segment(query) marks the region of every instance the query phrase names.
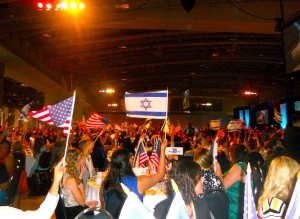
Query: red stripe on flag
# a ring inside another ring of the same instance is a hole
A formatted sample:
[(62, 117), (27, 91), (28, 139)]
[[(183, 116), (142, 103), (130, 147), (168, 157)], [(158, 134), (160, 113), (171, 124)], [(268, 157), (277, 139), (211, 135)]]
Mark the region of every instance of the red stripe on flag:
[(159, 159), (159, 158), (157, 154), (156, 150), (153, 150), (151, 156), (150, 155), (150, 160), (154, 166), (156, 171), (158, 169)]

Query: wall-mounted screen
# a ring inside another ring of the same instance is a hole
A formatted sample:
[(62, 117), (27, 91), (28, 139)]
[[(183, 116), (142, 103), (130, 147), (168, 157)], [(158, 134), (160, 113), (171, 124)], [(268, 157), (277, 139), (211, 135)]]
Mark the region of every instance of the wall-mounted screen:
[(300, 71), (300, 19), (298, 19), (290, 25), (283, 29), (283, 39), (284, 47), (285, 59), (286, 73), (288, 74)]
[(300, 111), (300, 101), (295, 101), (294, 104), (295, 111)]
[(259, 110), (261, 111), (256, 111), (256, 124), (268, 124), (268, 110)]

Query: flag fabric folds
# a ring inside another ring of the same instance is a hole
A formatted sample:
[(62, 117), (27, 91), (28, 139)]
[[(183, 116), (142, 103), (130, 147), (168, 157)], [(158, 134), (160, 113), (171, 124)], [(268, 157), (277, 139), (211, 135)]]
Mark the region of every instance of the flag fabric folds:
[(158, 137), (154, 139), (153, 151), (152, 152), (150, 157), (150, 161), (153, 165), (154, 169), (157, 170), (158, 168), (159, 161), (160, 157), (161, 144), (162, 144), (161, 138)]
[(54, 126), (61, 127), (63, 128), (63, 133), (66, 137), (67, 136), (70, 130), (71, 113), (72, 113), (73, 96), (70, 97), (54, 105), (45, 106), (42, 110), (36, 111), (32, 111), (28, 112), (28, 115)]
[(108, 123), (108, 119), (104, 118), (101, 114), (97, 113), (93, 113), (88, 119), (86, 122), (86, 128), (98, 128), (104, 130), (105, 130), (106, 126)]
[(1, 131), (2, 133), (9, 124), (9, 122), (7, 121), (4, 123), (3, 124), (0, 129), (0, 133)]
[(180, 131), (182, 130), (182, 127), (179, 125), (175, 127), (175, 125), (174, 124), (170, 124), (169, 128), (170, 130), (169, 131), (170, 135), (175, 135)]
[(163, 90), (161, 91), (154, 92), (136, 93), (130, 93), (126, 92), (125, 95), (125, 102), (126, 112), (127, 116), (132, 117), (145, 118), (162, 119), (166, 118), (167, 114), (168, 100), (168, 92), (167, 90)]
[(288, 206), (287, 213), (286, 211), (285, 219), (296, 218), (300, 218), (300, 207), (299, 209), (300, 201), (300, 173), (298, 173), (297, 177), (297, 181), (292, 195), (291, 200)]
[(169, 134), (170, 132), (170, 123), (169, 119), (165, 119), (163, 124), (161, 130), (162, 131)]
[(26, 123), (30, 121), (29, 120), (28, 113), (30, 109), (33, 102), (33, 101), (29, 103), (24, 106), (21, 111), (20, 116), (18, 120), (20, 120)]
[(147, 219), (155, 219), (151, 212), (141, 201), (134, 192), (130, 192), (127, 197), (124, 203), (120, 213), (119, 218), (126, 219), (142, 219), (140, 218)]
[(175, 197), (174, 197), (168, 212), (166, 219), (190, 219), (190, 217), (186, 208), (184, 201), (180, 192), (177, 185), (173, 179), (171, 179), (172, 183), (173, 190), (175, 191)]
[(280, 124), (282, 121), (282, 116), (280, 112), (279, 113), (275, 107), (274, 110), (274, 120), (278, 123)]
[(216, 130), (220, 129), (221, 125), (221, 120), (211, 120), (210, 123), (210, 129), (215, 130)]
[(144, 141), (142, 140), (141, 139), (138, 145), (134, 159), (134, 163), (133, 167), (145, 167), (145, 165), (149, 160), (144, 144)]
[(247, 170), (247, 174), (245, 182), (244, 202), (244, 210), (243, 219), (255, 219), (259, 218), (257, 217), (256, 208), (254, 200), (253, 192), (251, 184), (252, 180), (252, 175), (251, 170), (250, 163), (248, 163)]

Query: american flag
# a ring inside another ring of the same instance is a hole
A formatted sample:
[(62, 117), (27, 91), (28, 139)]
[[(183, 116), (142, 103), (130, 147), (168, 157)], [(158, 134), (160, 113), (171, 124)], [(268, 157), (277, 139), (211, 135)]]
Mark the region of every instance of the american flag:
[(25, 140), (23, 140), (22, 143), (24, 148), (27, 149), (29, 145), (29, 143)]
[(182, 128), (179, 124), (175, 129), (175, 134), (181, 131), (182, 129)]
[(146, 164), (149, 160), (144, 144), (144, 140), (140, 140), (139, 144), (138, 145), (134, 159), (134, 163), (133, 167), (145, 167), (145, 162)]
[(45, 106), (42, 110), (36, 111), (29, 111), (28, 115), (38, 119), (51, 125), (54, 125), (58, 127), (62, 127), (64, 136), (68, 136), (70, 129), (71, 114), (72, 112), (73, 96), (70, 97), (54, 105)]
[(102, 130), (105, 130), (106, 126), (108, 123), (108, 119), (104, 118), (101, 114), (97, 113), (93, 113), (86, 122), (86, 128), (98, 128)]
[(154, 140), (154, 144), (152, 154), (151, 152), (150, 160), (153, 165), (156, 171), (158, 169), (159, 159), (160, 155), (161, 147), (162, 142), (160, 138), (155, 138)]
[(244, 202), (244, 212), (243, 219), (257, 219), (258, 217), (257, 218), (256, 208), (253, 195), (251, 183), (251, 170), (250, 163), (248, 163), (247, 170), (247, 174), (245, 182)]
[(1, 126), (0, 131), (1, 132), (3, 132), (5, 129), (7, 125), (8, 127), (9, 122), (7, 121)]

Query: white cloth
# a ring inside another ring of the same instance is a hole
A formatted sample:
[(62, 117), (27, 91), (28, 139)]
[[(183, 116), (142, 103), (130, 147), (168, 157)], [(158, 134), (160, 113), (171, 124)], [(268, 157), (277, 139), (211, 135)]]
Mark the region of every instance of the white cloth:
[(59, 197), (58, 195), (54, 196), (49, 193), (48, 193), (45, 199), (41, 205), (40, 204), (40, 208), (34, 211), (23, 211), (19, 209), (7, 206), (1, 207), (0, 208), (0, 212), (1, 218), (18, 219), (46, 219), (51, 218), (54, 212), (58, 202)]
[(28, 151), (25, 151), (26, 156), (25, 163), (25, 169), (27, 173), (27, 176), (28, 178), (31, 172), (31, 170), (35, 163), (35, 159), (36, 160), (33, 155), (31, 151), (30, 153), (29, 149)]
[[(126, 219), (138, 219), (142, 218), (147, 219), (155, 219), (151, 212), (140, 200), (135, 193), (131, 192), (130, 192), (121, 210), (119, 218)], [(131, 207), (134, 206), (134, 208)]]
[(96, 185), (96, 184), (95, 180), (90, 180), (86, 183), (85, 192), (85, 199), (87, 202), (90, 201), (98, 201), (98, 203), (97, 207), (101, 207), (101, 204), (99, 195), (101, 186), (100, 185)]

